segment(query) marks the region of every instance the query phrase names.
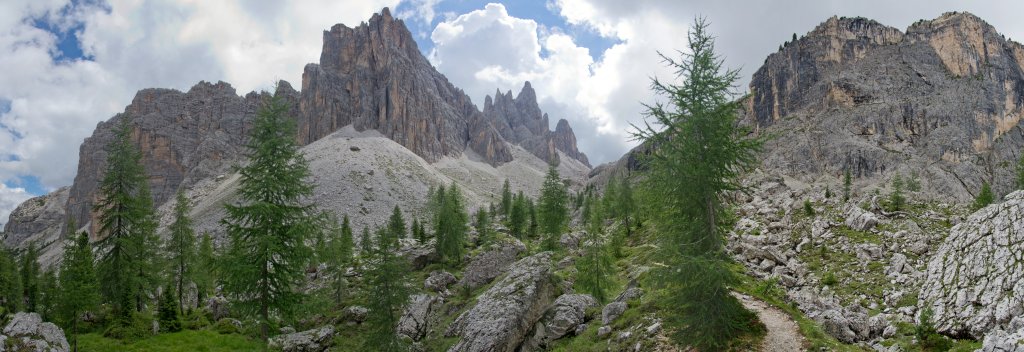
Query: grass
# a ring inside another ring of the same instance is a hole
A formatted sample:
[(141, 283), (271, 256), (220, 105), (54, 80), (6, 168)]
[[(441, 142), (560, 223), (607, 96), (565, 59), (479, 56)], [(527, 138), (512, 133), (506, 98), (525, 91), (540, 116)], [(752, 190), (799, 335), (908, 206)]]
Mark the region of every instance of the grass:
[(233, 334), (229, 335), (222, 335), (210, 330), (191, 331), (187, 330), (182, 332), (162, 334), (129, 343), (125, 343), (119, 340), (107, 338), (94, 333), (79, 335), (79, 350), (83, 352), (97, 351), (150, 352), (194, 352), (251, 351), (263, 350), (265, 346), (261, 341), (252, 339), (242, 335)]

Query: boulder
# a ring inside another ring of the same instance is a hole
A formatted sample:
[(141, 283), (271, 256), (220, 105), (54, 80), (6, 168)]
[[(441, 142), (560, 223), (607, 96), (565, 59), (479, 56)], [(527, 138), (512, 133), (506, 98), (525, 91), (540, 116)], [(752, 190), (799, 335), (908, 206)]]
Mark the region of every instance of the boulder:
[(878, 218), (874, 213), (864, 210), (857, 206), (850, 206), (849, 210), (847, 211), (845, 225), (850, 228), (857, 231), (868, 231), (876, 225), (878, 224)]
[(217, 321), (230, 315), (229, 303), (225, 297), (221, 296), (215, 296), (209, 297), (206, 301), (206, 308), (208, 312), (212, 315), (213, 321)]
[(983, 340), (983, 347), (978, 351), (983, 352), (1024, 352), (1024, 317), (1018, 316), (1012, 320), (1006, 329), (996, 329), (986, 334)]
[(275, 350), (280, 350), (286, 352), (317, 352), (326, 351), (330, 346), (335, 333), (335, 328), (331, 325), (327, 325), (319, 328), (295, 333), (281, 335), (271, 338), (268, 342), (268, 347)]
[(543, 252), (515, 262), (509, 269), (507, 275), (478, 297), (476, 305), (459, 316), (449, 327), (445, 333), (447, 337), (460, 337), (460, 341), (450, 348), (448, 352), (473, 351), (486, 351), (509, 352), (514, 351), (523, 341), (534, 324), (540, 320), (549, 304), (553, 301), (555, 292), (552, 277), (552, 252)]
[(822, 313), (816, 320), (820, 322), (825, 332), (839, 340), (846, 343), (854, 343), (857, 339), (857, 333), (850, 328), (850, 323), (842, 313), (838, 310), (829, 310)]
[(919, 296), (920, 308), (932, 307), (933, 320), (939, 332), (951, 335), (970, 335), (980, 340), (990, 331), (1007, 327), (1013, 318), (1024, 314), (1024, 272), (1024, 214), (1024, 191), (1017, 191), (1006, 196), (1003, 203), (991, 205), (978, 211), (951, 229), (950, 233), (929, 261)]
[(617, 302), (619, 301), (610, 303), (603, 308), (602, 313), (602, 324), (607, 325), (623, 314), (627, 308), (627, 302)]
[(432, 271), (424, 282), (424, 287), (435, 292), (441, 292), (446, 291), (451, 284), (457, 281), (454, 275), (445, 271)]
[(409, 262), (413, 270), (418, 270), (423, 268), (432, 262), (436, 261), (437, 255), (433, 238), (425, 243), (419, 243), (410, 239), (406, 239), (402, 241), (401, 247), (398, 252), (400, 256), (406, 258)]
[(350, 322), (357, 323), (361, 323), (366, 320), (368, 312), (367, 308), (359, 306), (350, 306), (345, 308), (342, 312), (342, 316), (345, 321)]
[(493, 244), (490, 249), (472, 258), (463, 271), (463, 276), (459, 283), (461, 285), (476, 288), (486, 284), (503, 273), (515, 262), (518, 255), (526, 250), (525, 245), (521, 242), (515, 239)]
[(588, 294), (563, 294), (557, 298), (553, 304), (546, 312), (543, 317), (534, 327), (534, 332), (529, 340), (525, 342), (522, 350), (527, 351), (539, 350), (547, 345), (552, 341), (562, 337), (571, 332), (575, 334), (576, 328), (586, 322), (586, 311), (590, 308), (599, 306), (597, 300)]
[(397, 328), (397, 334), (407, 336), (414, 341), (418, 341), (424, 337), (428, 333), (436, 307), (441, 301), (435, 296), (424, 294), (418, 294), (411, 297), (399, 321)]
[(68, 352), (70, 348), (63, 331), (53, 323), (43, 322), (40, 316), (36, 313), (18, 312), (4, 328), (2, 332), (6, 337), (1, 341), (0, 348), (4, 348), (4, 343), (8, 347), (12, 347), (11, 351), (35, 351), (58, 352)]

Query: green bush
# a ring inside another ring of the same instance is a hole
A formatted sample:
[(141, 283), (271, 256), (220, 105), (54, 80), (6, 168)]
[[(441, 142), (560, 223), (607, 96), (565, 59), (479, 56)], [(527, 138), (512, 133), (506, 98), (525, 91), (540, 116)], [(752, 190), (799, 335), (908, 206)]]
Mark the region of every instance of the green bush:
[(153, 336), (153, 317), (147, 312), (133, 312), (131, 321), (127, 324), (121, 324), (115, 323), (110, 326), (103, 332), (103, 336), (110, 338), (129, 341), (133, 341), (147, 338)]
[(241, 332), (239, 328), (236, 325), (232, 323), (232, 319), (228, 318), (222, 318), (214, 324), (213, 329), (220, 334), (237, 334)]
[(828, 271), (822, 280), (822, 284), (828, 286), (832, 286), (838, 283), (838, 279), (836, 277), (833, 272), (829, 272)]
[(199, 309), (197, 310), (193, 310), (183, 317), (183, 328), (190, 330), (200, 330), (205, 329), (211, 326), (211, 322), (207, 317), (207, 312), (203, 309)]
[(815, 214), (812, 204), (809, 200), (805, 200), (803, 204), (803, 209), (806, 216), (814, 216)]

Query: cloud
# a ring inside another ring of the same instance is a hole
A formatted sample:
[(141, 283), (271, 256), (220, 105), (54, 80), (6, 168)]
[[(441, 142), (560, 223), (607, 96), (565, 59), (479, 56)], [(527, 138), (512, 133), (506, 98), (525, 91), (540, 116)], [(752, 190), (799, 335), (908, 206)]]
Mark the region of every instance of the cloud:
[[(154, 86), (186, 90), (200, 80), (230, 82), (243, 94), (251, 90), (268, 89), (280, 78), (299, 84), (304, 64), (318, 61), (323, 31), (338, 23), (354, 26), (385, 6), (395, 6), (399, 0), (313, 0), (286, 4), (278, 1), (111, 0), (102, 4), (92, 1), (44, 0), (11, 0), (0, 3), (0, 66), (5, 68), (0, 78), (0, 135), (0, 182), (36, 175), (46, 190), (70, 184), (77, 169), (79, 143), (102, 121), (123, 110), (137, 90)], [(83, 57), (60, 60), (63, 30), (78, 38)], [(9, 195), (0, 194), (0, 201), (6, 202)]]
[(32, 197), (31, 195), (26, 192), (24, 188), (12, 188), (0, 182), (0, 230), (1, 232), (8, 219), (11, 212), (22, 202)]

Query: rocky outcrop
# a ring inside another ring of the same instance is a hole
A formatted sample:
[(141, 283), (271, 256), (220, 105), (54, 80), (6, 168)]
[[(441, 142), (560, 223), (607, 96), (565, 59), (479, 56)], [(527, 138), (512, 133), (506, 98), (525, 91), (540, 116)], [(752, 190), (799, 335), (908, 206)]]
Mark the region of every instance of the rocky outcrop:
[(520, 260), (510, 267), (507, 275), (492, 287), (478, 297), (476, 305), (459, 316), (449, 327), (445, 334), (448, 338), (458, 336), (460, 340), (448, 352), (473, 351), (486, 351), (509, 352), (514, 351), (524, 340), (530, 330), (541, 317), (554, 298), (555, 288), (552, 279), (552, 252), (543, 252)]
[(1020, 293), (1024, 291), (1024, 232), (1024, 191), (1018, 191), (1006, 196), (1003, 203), (991, 205), (976, 212), (964, 222), (953, 227), (949, 235), (933, 256), (927, 267), (926, 278), (919, 294), (921, 306), (933, 308), (935, 325), (940, 332), (952, 335), (969, 335), (981, 340), (988, 331), (999, 328), (1007, 328), (1012, 319), (1024, 314), (1024, 298)]
[(62, 329), (51, 323), (42, 321), (41, 317), (36, 313), (18, 312), (4, 328), (0, 337), (0, 350), (8, 347), (12, 351), (36, 351), (59, 352), (68, 352), (70, 348)]
[(565, 119), (559, 120), (554, 132), (549, 130), (549, 116), (540, 110), (537, 100), (535, 91), (530, 82), (526, 82), (517, 96), (513, 97), (511, 90), (504, 94), (496, 90), (494, 97), (489, 96), (485, 98), (483, 113), (490, 122), (505, 140), (522, 146), (533, 154), (550, 163), (557, 163), (559, 157), (556, 151), (560, 151), (590, 167), (589, 161), (586, 156), (576, 148), (576, 138), (573, 131)]
[(475, 288), (486, 284), (503, 273), (515, 262), (518, 255), (526, 251), (525, 245), (521, 242), (515, 239), (492, 244), (490, 249), (472, 258), (463, 271), (463, 276), (458, 285)]
[[(149, 179), (154, 204), (159, 205), (172, 198), (179, 189), (186, 188), (198, 181), (227, 172), (232, 164), (242, 159), (249, 127), (259, 106), (266, 95), (250, 93), (244, 97), (238, 96), (234, 88), (223, 82), (214, 83), (200, 82), (187, 92), (168, 89), (146, 89), (138, 92), (130, 105), (121, 113), (99, 124), (93, 134), (84, 141), (80, 148), (78, 171), (68, 197), (66, 208), (67, 214), (81, 226), (96, 218), (93, 207), (98, 199), (97, 188), (106, 166), (107, 146), (112, 140), (123, 119), (130, 119), (131, 139), (142, 152), (142, 162)], [(295, 92), (286, 82), (280, 82), (277, 91), (294, 98)], [(93, 236), (97, 236), (98, 224), (92, 221), (89, 229)]]
[(1005, 39), (991, 26), (969, 13), (947, 13), (936, 19), (913, 24), (904, 32), (864, 18), (830, 18), (812, 31), (770, 55), (753, 76), (743, 119), (756, 129), (775, 137), (766, 142), (763, 168), (811, 181), (822, 175), (840, 177), (848, 169), (856, 179), (886, 180), (894, 173), (919, 172), (925, 189), (939, 198), (969, 200), (985, 180), (993, 180), (996, 193), (1012, 191), (1012, 167), (1024, 145), (1024, 131), (1019, 124), (1024, 112), (1024, 46)]
[(418, 294), (411, 297), (399, 321), (397, 328), (397, 334), (408, 337), (414, 341), (420, 341), (428, 332), (432, 325), (436, 324), (437, 313), (437, 309), (441, 301), (438, 297), (425, 294)]
[(279, 350), (285, 352), (317, 352), (326, 351), (330, 346), (335, 333), (335, 328), (331, 325), (327, 325), (319, 328), (305, 331), (286, 334), (271, 338), (268, 342), (268, 347), (273, 350)]
[(986, 334), (983, 340), (983, 345), (979, 352), (1024, 352), (1024, 317), (1018, 316), (1012, 320), (1006, 329), (996, 329)]
[(50, 263), (63, 254), (62, 235), (63, 228), (67, 225), (63, 209), (68, 198), (69, 187), (63, 187), (48, 194), (27, 200), (18, 206), (12, 213), (2, 233), (2, 243), (5, 248), (18, 249), (25, 248), (31, 243), (35, 244), (40, 251), (40, 261), (44, 263)]
[(552, 305), (545, 313), (543, 317), (535, 326), (530, 338), (522, 346), (521, 351), (532, 351), (541, 350), (553, 341), (574, 332), (587, 321), (587, 310), (594, 307), (598, 307), (599, 303), (592, 296), (584, 294), (565, 294), (558, 297)]

